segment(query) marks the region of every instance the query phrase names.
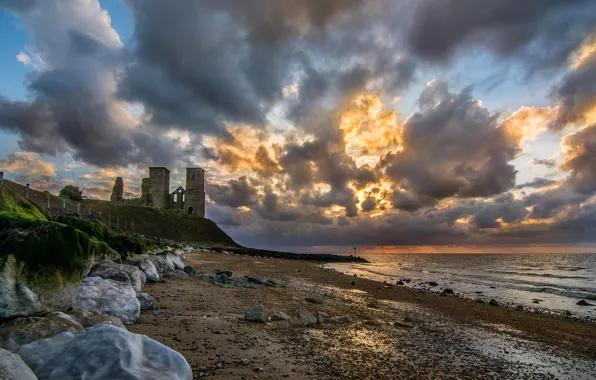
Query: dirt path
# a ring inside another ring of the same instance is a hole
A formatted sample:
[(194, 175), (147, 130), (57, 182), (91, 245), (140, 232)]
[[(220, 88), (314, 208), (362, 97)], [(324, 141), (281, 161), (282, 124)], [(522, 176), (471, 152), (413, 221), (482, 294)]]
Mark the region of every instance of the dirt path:
[[(177, 350), (187, 358), (197, 379), (200, 375), (220, 379), (325, 379), (512, 378), (552, 378), (587, 379), (596, 377), (596, 326), (564, 319), (534, 315), (468, 301), (453, 297), (441, 297), (344, 275), (323, 269), (320, 265), (286, 260), (208, 253), (188, 254), (186, 263), (203, 272), (219, 269), (232, 270), (236, 279), (248, 274), (268, 279), (279, 279), (285, 284), (284, 288), (259, 286), (255, 289), (222, 287), (197, 279), (167, 279), (165, 283), (149, 284), (145, 290), (158, 299), (158, 310), (144, 312), (137, 324), (128, 327), (131, 331), (147, 335)], [(323, 312), (333, 316), (350, 316), (350, 323), (325, 323), (310, 327), (297, 327), (285, 321), (261, 323), (245, 322), (243, 318), (245, 310), (256, 304), (264, 304), (267, 316), (277, 310), (288, 314), (296, 308), (306, 309), (315, 314)], [(306, 302), (308, 296), (322, 303)]]

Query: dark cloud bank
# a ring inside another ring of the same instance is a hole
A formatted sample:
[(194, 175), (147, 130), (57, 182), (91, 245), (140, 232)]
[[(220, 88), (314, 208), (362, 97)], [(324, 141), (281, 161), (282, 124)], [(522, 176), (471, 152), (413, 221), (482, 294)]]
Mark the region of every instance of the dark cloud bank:
[[(491, 0), (483, 1), (293, 0), (200, 1), (124, 0), (134, 19), (134, 36), (124, 47), (108, 25), (77, 12), (60, 12), (54, 2), (0, 0), (0, 5), (18, 16), (27, 30), (32, 44), (46, 68), (32, 71), (26, 82), (31, 100), (22, 102), (0, 97), (0, 128), (19, 134), (21, 149), (51, 155), (69, 153), (85, 163), (103, 167), (193, 164), (188, 157), (196, 156), (223, 165), (247, 161), (252, 175), (209, 186), (209, 215), (228, 229), (240, 242), (258, 246), (480, 244), (559, 243), (594, 242), (596, 217), (593, 195), (596, 190), (596, 126), (587, 126), (562, 140), (568, 151), (559, 168), (569, 176), (558, 182), (542, 178), (516, 185), (516, 170), (512, 162), (521, 152), (522, 136), (502, 122), (504, 116), (484, 108), (469, 88), (457, 92), (439, 81), (429, 83), (420, 94), (417, 111), (394, 129), (403, 149), (386, 148), (376, 166), (358, 165), (349, 152), (337, 116), (359, 94), (367, 92), (389, 97), (400, 95), (417, 78), (419, 67), (448, 65), (452, 57), (481, 49), (501, 60), (522, 63), (529, 74), (546, 70), (568, 70), (552, 88), (551, 98), (559, 110), (549, 126), (553, 131), (578, 126), (595, 103), (596, 54), (574, 69), (566, 69), (572, 54), (595, 28), (596, 3), (586, 0)], [(302, 132), (316, 136), (309, 140), (287, 139), (273, 147), (260, 146), (234, 157), (228, 150), (206, 146), (205, 136), (213, 137), (223, 145), (242, 146), (243, 142), (229, 127), (230, 123), (248, 124), (269, 134), (269, 114), (284, 100), (283, 114)], [(124, 101), (143, 106), (145, 114), (133, 121), (123, 109)], [(182, 149), (179, 140), (166, 132), (173, 130), (189, 132), (192, 144)], [(289, 98), (282, 89), (294, 84), (298, 90)], [(540, 189), (537, 193), (513, 197), (512, 192)], [(556, 163), (542, 159), (533, 163), (553, 168)]]

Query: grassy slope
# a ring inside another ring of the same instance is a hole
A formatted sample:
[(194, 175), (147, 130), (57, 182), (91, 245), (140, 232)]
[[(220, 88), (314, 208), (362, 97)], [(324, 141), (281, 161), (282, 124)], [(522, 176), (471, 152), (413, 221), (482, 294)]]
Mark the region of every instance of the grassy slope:
[(236, 243), (213, 222), (207, 219), (187, 216), (181, 213), (165, 212), (149, 207), (126, 205), (119, 205), (108, 202), (85, 200), (83, 205), (92, 209), (97, 217), (101, 211), (101, 219), (104, 223), (108, 223), (108, 215), (111, 215), (111, 223), (114, 228), (118, 217), (120, 221), (120, 228), (124, 226), (125, 220), (130, 231), (131, 221), (134, 225), (132, 232), (149, 237), (157, 237), (185, 243), (194, 243), (206, 246), (219, 246), (238, 247)]

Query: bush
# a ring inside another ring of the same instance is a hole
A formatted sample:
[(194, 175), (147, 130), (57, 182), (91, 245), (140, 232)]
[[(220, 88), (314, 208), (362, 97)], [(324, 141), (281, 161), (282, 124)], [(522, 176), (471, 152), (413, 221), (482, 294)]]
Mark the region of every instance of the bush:
[(72, 185), (67, 185), (60, 191), (59, 196), (59, 197), (73, 201), (79, 202), (82, 201), (82, 192), (79, 188), (79, 187)]

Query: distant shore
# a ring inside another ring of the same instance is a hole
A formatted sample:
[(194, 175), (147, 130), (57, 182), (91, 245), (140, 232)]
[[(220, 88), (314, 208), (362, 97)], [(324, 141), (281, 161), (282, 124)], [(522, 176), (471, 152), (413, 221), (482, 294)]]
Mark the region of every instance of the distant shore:
[[(237, 279), (248, 275), (281, 281), (283, 288), (258, 285), (251, 289), (241, 288), (188, 278), (167, 278), (165, 283), (148, 284), (146, 291), (157, 298), (158, 310), (143, 312), (138, 322), (128, 327), (131, 331), (147, 335), (177, 350), (189, 361), (196, 378), (203, 376), (222, 379), (260, 378), (265, 379), (383, 379), (456, 377), (463, 378), (516, 378), (549, 377), (575, 379), (596, 377), (596, 329), (594, 324), (551, 316), (533, 314), (450, 296), (446, 297), (341, 274), (315, 263), (271, 258), (200, 252), (187, 255), (186, 263), (199, 271), (230, 270)], [(265, 317), (273, 317), (271, 321), (260, 323), (244, 321), (245, 311), (256, 305), (264, 305)]]

